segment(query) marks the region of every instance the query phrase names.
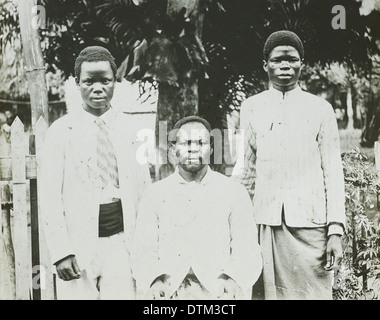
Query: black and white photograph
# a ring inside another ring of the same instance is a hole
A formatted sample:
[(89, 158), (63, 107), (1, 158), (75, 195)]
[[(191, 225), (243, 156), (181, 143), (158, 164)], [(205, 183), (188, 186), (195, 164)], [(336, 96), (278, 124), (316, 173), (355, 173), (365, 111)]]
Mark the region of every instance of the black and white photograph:
[(0, 0), (0, 300), (116, 300), (133, 301), (129, 307), (138, 318), (162, 315), (169, 318), (203, 315), (242, 316), (241, 302), (250, 309), (262, 301), (295, 301), (380, 300), (380, 0)]

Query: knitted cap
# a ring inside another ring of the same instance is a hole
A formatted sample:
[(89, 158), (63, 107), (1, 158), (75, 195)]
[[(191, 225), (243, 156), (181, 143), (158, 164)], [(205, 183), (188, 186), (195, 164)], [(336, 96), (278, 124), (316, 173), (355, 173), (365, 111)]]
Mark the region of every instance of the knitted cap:
[(212, 129), (210, 123), (206, 120), (198, 116), (189, 116), (181, 119), (174, 125), (173, 130), (169, 132), (168, 140), (171, 142), (175, 142), (176, 141), (176, 137), (180, 128), (186, 124), (189, 123), (197, 122), (203, 124), (209, 133)]
[(264, 47), (263, 51), (264, 59), (267, 60), (270, 54), (274, 48), (278, 46), (282, 46), (286, 45), (294, 47), (299, 53), (300, 54), (300, 58), (303, 59), (304, 55), (304, 50), (303, 45), (301, 40), (294, 32), (286, 30), (280, 30), (282, 31), (277, 31), (271, 34), (266, 41)]
[(184, 125), (188, 123), (195, 122), (197, 122), (203, 124), (210, 133), (211, 131), (211, 127), (210, 123), (206, 120), (198, 116), (189, 116), (181, 119), (174, 125), (173, 129), (179, 129)]

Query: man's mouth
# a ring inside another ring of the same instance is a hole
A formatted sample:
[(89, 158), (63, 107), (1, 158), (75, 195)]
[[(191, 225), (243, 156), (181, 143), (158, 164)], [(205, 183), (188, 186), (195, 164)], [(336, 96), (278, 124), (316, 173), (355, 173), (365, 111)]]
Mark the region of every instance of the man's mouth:
[(190, 163), (195, 164), (201, 163), (201, 159), (198, 157), (188, 157), (187, 161)]

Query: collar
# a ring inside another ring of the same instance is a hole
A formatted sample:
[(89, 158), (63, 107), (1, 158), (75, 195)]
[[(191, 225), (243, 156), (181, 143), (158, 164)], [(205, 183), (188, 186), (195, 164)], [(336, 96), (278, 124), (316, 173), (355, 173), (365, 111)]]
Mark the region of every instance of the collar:
[(298, 97), (298, 96), (302, 91), (302, 90), (298, 84), (295, 88), (289, 91), (287, 91), (284, 93), (276, 89), (272, 86), (268, 89), (268, 91), (272, 97), (276, 98), (277, 99), (290, 99), (294, 97)]
[(180, 175), (178, 166), (176, 166), (174, 173), (173, 172), (172, 177), (176, 183), (183, 184), (195, 184), (204, 185), (209, 183), (213, 181), (216, 174), (210, 167), (211, 166), (207, 166), (207, 171), (205, 175), (201, 181), (199, 182), (191, 181), (187, 181)]
[(101, 118), (106, 124), (109, 128), (110, 127), (112, 123), (116, 118), (117, 114), (115, 110), (112, 107), (100, 116), (99, 117), (92, 114), (81, 108), (81, 113), (85, 121), (92, 122), (96, 122), (94, 121), (98, 118)]

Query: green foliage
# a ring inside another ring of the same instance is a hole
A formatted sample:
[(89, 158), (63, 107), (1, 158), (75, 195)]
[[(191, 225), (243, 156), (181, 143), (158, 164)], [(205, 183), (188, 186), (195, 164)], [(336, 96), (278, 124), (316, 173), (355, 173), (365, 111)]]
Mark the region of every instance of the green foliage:
[[(21, 100), (27, 101), (29, 98), (28, 88), (24, 68), (24, 59), (22, 51), (22, 46), (17, 8), (17, 1), (13, 0), (0, 0), (0, 96), (2, 99)], [(62, 98), (63, 94), (63, 79), (62, 72), (53, 64), (46, 63), (48, 71), (46, 75), (47, 81), (49, 88), (49, 98), (53, 99)], [(43, 49), (47, 48), (49, 44), (46, 37), (42, 43)], [(18, 114), (21, 118), (26, 119), (30, 117), (29, 115), (25, 116)], [(25, 107), (22, 112), (31, 113)]]
[(14, 2), (4, 2), (0, 1), (0, 95), (3, 99), (22, 98), (27, 95), (27, 89), (26, 82), (22, 81), (25, 76), (23, 69), (24, 66), (21, 51), (21, 39), (19, 31), (17, 8)]
[[(118, 71), (119, 81), (124, 77), (131, 81), (141, 80), (155, 81), (175, 86), (191, 73), (195, 72), (200, 75), (205, 74), (205, 68), (208, 62), (207, 56), (197, 30), (198, 16), (202, 14), (203, 7), (197, 13), (187, 12), (184, 8), (175, 14), (167, 11), (169, 1), (164, 0), (150, 1), (144, 1), (137, 6), (129, 1), (117, 1), (107, 0), (95, 7), (97, 14), (101, 18), (104, 24), (113, 34), (112, 40), (124, 54), (124, 59)], [(207, 6), (212, 2), (208, 0), (201, 3)]]
[(1, 52), (3, 52), (7, 44), (13, 45), (15, 40), (19, 39), (19, 32), (18, 17), (15, 3), (11, 1), (3, 2), (5, 1), (0, 1), (0, 46)]
[[(215, 68), (215, 77), (223, 79), (225, 85), (224, 90), (224, 97), (237, 81), (241, 75), (247, 80), (246, 88), (248, 96), (255, 93), (262, 88), (261, 82), (267, 80), (262, 68), (262, 49), (267, 36), (274, 31), (281, 29), (287, 29), (295, 31), (304, 42), (305, 52), (305, 63), (311, 67), (319, 63), (325, 67), (333, 62), (344, 62), (351, 67), (355, 66), (368, 71), (370, 67), (370, 56), (378, 50), (375, 41), (376, 37), (370, 35), (377, 34), (379, 17), (377, 12), (373, 12), (370, 16), (363, 17), (359, 13), (360, 2), (350, 0), (342, 1), (320, 0), (316, 1), (308, 0), (285, 0), (281, 1), (265, 0), (258, 1), (240, 0), (230, 1), (220, 1), (224, 8), (225, 12), (208, 12), (208, 24), (205, 28), (203, 40), (206, 46), (213, 50), (208, 52), (211, 68)], [(331, 26), (331, 21), (333, 17), (331, 10), (334, 5), (342, 5), (346, 8), (347, 20), (347, 30), (334, 30)], [(239, 108), (239, 101), (226, 101)]]
[[(119, 66), (118, 75), (119, 80), (124, 77), (130, 80), (145, 80), (176, 85), (193, 71), (199, 79), (199, 113), (217, 125), (221, 122), (214, 119), (224, 119), (227, 112), (239, 108), (243, 99), (266, 88), (267, 77), (262, 68), (262, 49), (266, 38), (271, 32), (281, 29), (289, 29), (298, 33), (304, 42), (306, 55), (305, 63), (312, 67), (318, 63), (323, 66), (327, 66), (336, 61), (347, 64), (350, 68), (361, 69), (367, 74), (371, 66), (370, 58), (378, 49), (375, 41), (380, 39), (378, 24), (380, 13), (374, 9), (369, 15), (360, 15), (361, 2), (356, 0), (218, 0), (202, 0), (199, 14), (205, 17), (201, 36), (194, 32), (196, 22), (192, 12), (181, 12), (171, 18), (167, 13), (169, 0), (90, 0), (38, 0), (38, 3), (44, 5), (47, 13), (47, 28), (41, 32), (45, 57), (50, 72), (61, 69), (65, 77), (72, 75), (75, 56), (87, 45), (103, 45), (113, 53)], [(346, 8), (347, 18), (347, 30), (334, 30), (331, 26), (332, 15), (331, 10), (334, 5), (342, 5)], [(10, 26), (12, 30), (17, 30), (16, 14), (0, 17), (0, 26)]]
[(89, 45), (103, 45), (107, 47), (108, 39), (107, 41), (108, 34), (98, 18), (93, 8), (95, 1), (77, 0), (38, 0), (39, 3), (45, 7), (47, 18), (47, 26), (45, 30), (40, 31), (43, 44), (43, 50), (45, 58), (49, 71), (56, 69), (62, 70), (65, 77), (73, 75), (75, 58), (83, 48)]
[(371, 217), (368, 210), (374, 206), (373, 199), (380, 189), (380, 181), (373, 164), (368, 161), (365, 155), (361, 153), (359, 149), (355, 148), (350, 152), (343, 154), (344, 176), (345, 174), (347, 229), (343, 239), (345, 244), (344, 257), (340, 269), (335, 276), (334, 291), (334, 298), (339, 300), (354, 299), (378, 299), (380, 293), (377, 288), (380, 274), (380, 230), (377, 209), (375, 215)]
[[(324, 65), (335, 61), (344, 62), (366, 69), (369, 65), (369, 58), (377, 49), (375, 42), (378, 38), (377, 29), (379, 12), (375, 11), (367, 16), (360, 16), (359, 11), (361, 3), (355, 0), (316, 0), (234, 0), (204, 1), (200, 14), (204, 14), (203, 36), (199, 40), (194, 33), (194, 20), (189, 13), (182, 12), (172, 19), (166, 14), (168, 0), (141, 1), (121, 0), (90, 1), (40, 0), (47, 10), (49, 27), (44, 36), (49, 37), (50, 41), (46, 53), (48, 62), (54, 63), (67, 74), (72, 72), (73, 58), (83, 46), (91, 44), (103, 44), (113, 52), (120, 66), (118, 78), (125, 76), (131, 80), (153, 79), (175, 85), (180, 77), (192, 69), (199, 69), (199, 78), (205, 88), (200, 100), (205, 99), (204, 105), (214, 102), (213, 109), (221, 107), (227, 111), (231, 108), (239, 108), (241, 101), (241, 89), (246, 96), (256, 93), (265, 86), (266, 76), (262, 69), (262, 47), (267, 36), (272, 32), (279, 29), (288, 29), (296, 31), (304, 41), (306, 54), (306, 64), (313, 65), (318, 62)], [(347, 30), (335, 30), (331, 28), (332, 8), (335, 4), (343, 5), (347, 11)], [(49, 31), (56, 25), (54, 32)]]

